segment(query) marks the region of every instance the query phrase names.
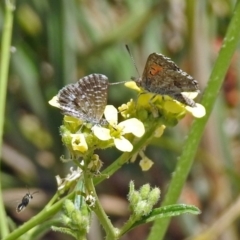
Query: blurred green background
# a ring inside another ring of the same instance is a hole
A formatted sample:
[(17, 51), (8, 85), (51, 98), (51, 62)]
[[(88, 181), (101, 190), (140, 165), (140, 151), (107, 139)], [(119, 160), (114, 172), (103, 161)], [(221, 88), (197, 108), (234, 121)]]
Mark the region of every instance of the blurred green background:
[[(91, 73), (101, 73), (108, 76), (110, 82), (128, 81), (131, 76), (139, 76), (125, 48), (125, 44), (129, 45), (141, 75), (148, 55), (153, 52), (162, 53), (171, 58), (184, 70), (197, 79), (203, 92), (229, 22), (236, 1), (230, 0), (195, 1), (187, 0), (137, 0), (111, 0), (107, 1), (81, 0), (70, 1), (58, 0), (34, 0), (30, 1), (18, 0), (16, 4), (12, 42), (12, 49), (5, 120), (5, 129), (1, 172), (4, 198), (7, 211), (17, 224), (27, 220), (43, 208), (46, 203), (56, 191), (55, 175), (65, 176), (71, 165), (60, 161), (60, 155), (67, 154), (61, 142), (59, 130), (63, 117), (58, 109), (52, 107), (47, 103), (63, 86)], [(197, 155), (196, 160), (179, 202), (197, 205), (203, 211), (200, 216), (185, 215), (173, 219), (165, 239), (180, 239), (197, 234), (216, 221), (221, 213), (228, 210), (239, 194), (240, 182), (240, 160), (239, 95), (238, 91), (239, 67), (239, 52), (237, 51), (227, 74), (223, 88), (209, 122)], [(127, 219), (128, 213), (126, 198), (129, 180), (134, 180), (137, 187), (148, 182), (161, 188), (163, 197), (175, 167), (177, 158), (180, 154), (192, 120), (191, 116), (186, 116), (176, 127), (166, 130), (162, 137), (153, 141), (145, 152), (155, 163), (148, 172), (142, 172), (137, 161), (126, 165), (109, 179), (99, 185), (97, 189), (103, 205), (115, 225), (119, 226)], [(110, 86), (108, 102), (117, 107), (133, 98), (137, 97), (136, 93), (121, 85)], [(26, 185), (32, 191), (39, 190), (28, 208), (21, 214), (16, 214), (15, 209), (17, 200), (22, 198), (27, 191)], [(240, 239), (239, 221), (230, 222), (221, 239)], [(130, 232), (124, 239), (145, 240), (151, 225), (145, 225)], [(113, 148), (99, 153), (104, 164), (103, 169), (113, 162), (121, 153)], [(99, 240), (104, 238), (94, 218), (89, 239)], [(73, 239), (66, 235), (50, 232), (41, 239)], [(2, 32), (4, 12), (4, 1), (0, 5), (0, 32)]]

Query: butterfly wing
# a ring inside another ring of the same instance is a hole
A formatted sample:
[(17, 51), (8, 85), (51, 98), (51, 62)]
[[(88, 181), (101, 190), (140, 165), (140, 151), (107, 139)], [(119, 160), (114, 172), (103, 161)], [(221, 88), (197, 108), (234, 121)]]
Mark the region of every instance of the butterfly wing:
[(108, 79), (105, 75), (99, 74), (91, 74), (80, 79), (74, 84), (69, 84), (59, 91), (58, 96), (58, 101), (63, 114), (75, 117), (84, 121), (90, 122), (94, 124), (98, 124), (103, 122), (101, 119), (103, 115), (105, 107), (107, 102)]
[(180, 69), (171, 59), (166, 57), (161, 54), (156, 53), (152, 53), (148, 57), (145, 68), (143, 73), (142, 78), (135, 80), (138, 86), (152, 93), (163, 95), (167, 95), (186, 105), (193, 107), (197, 104), (191, 99), (180, 93), (185, 92), (193, 92), (198, 91), (198, 84), (196, 80), (185, 72)]
[(196, 80), (185, 72), (180, 69), (171, 59), (164, 56), (162, 54), (152, 53), (148, 58), (143, 74), (141, 82), (142, 87), (147, 90), (147, 91), (164, 95), (169, 95), (174, 93), (189, 92), (193, 92), (198, 90), (198, 84)]

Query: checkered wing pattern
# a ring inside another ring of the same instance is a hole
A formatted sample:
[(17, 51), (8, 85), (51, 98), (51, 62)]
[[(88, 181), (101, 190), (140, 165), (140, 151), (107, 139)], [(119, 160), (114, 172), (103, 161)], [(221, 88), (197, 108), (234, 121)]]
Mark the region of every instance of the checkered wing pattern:
[(67, 85), (59, 91), (58, 96), (58, 101), (63, 114), (66, 115), (72, 116), (81, 120), (95, 124), (106, 125), (107, 123), (105, 119), (102, 119), (103, 114), (107, 103), (108, 79), (105, 75), (99, 74), (92, 74), (79, 79), (76, 83)]

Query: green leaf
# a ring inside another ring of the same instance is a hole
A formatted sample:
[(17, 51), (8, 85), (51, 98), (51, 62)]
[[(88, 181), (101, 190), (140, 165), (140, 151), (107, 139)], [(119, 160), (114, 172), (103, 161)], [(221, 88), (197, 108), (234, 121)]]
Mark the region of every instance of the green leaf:
[(75, 235), (77, 234), (73, 232), (70, 228), (60, 227), (52, 226), (52, 230), (58, 232), (64, 233), (69, 235), (75, 238), (76, 239), (78, 239), (77, 235)]
[(201, 211), (196, 207), (192, 205), (180, 204), (172, 204), (174, 205), (169, 205), (167, 206), (154, 209), (149, 215), (145, 216), (140, 220), (134, 223), (127, 231), (134, 228), (139, 225), (153, 221), (157, 220), (156, 219), (172, 217), (187, 213), (194, 214), (196, 215), (201, 213)]

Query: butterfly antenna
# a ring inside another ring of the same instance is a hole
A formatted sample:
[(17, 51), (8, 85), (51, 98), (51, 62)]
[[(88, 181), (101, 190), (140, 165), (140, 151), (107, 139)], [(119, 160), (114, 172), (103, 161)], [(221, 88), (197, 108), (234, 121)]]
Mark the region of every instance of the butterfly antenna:
[(31, 193), (31, 195), (36, 194), (34, 193), (39, 193), (39, 191), (34, 191), (36, 192)]
[(119, 82), (109, 83), (109, 85), (114, 85), (123, 84), (127, 82), (130, 82), (128, 81), (123, 81)]
[(135, 61), (132, 54), (128, 45), (126, 44), (125, 46), (127, 50), (130, 57), (131, 58), (135, 68), (140, 78), (140, 73), (139, 72)]
[[(126, 44), (125, 46), (131, 58), (137, 72), (140, 78), (140, 75), (135, 62), (132, 54), (128, 45)], [(122, 82), (109, 83), (109, 85), (116, 85), (126, 83), (130, 81), (120, 81)], [(134, 77), (130, 78), (133, 80), (136, 78)]]

